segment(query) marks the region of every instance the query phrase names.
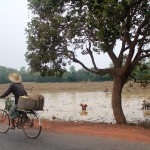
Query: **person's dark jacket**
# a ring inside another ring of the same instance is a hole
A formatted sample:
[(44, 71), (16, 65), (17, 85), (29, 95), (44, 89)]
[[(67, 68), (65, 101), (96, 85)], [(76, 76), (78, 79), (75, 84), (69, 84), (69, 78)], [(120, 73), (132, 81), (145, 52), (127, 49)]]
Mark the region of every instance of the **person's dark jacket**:
[(15, 104), (18, 104), (19, 96), (27, 96), (27, 92), (25, 90), (23, 85), (21, 84), (23, 83), (14, 83), (10, 84), (10, 85), (8, 89), (7, 89), (5, 93), (0, 96), (0, 98), (4, 98), (10, 94), (10, 93), (14, 93), (13, 94), (15, 98)]

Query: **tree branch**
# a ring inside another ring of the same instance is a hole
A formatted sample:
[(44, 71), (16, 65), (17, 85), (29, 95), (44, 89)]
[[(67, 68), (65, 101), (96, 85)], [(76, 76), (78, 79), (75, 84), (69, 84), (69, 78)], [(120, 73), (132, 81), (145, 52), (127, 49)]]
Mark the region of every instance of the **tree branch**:
[[(133, 43), (135, 46), (138, 40), (138, 38), (141, 32), (141, 30), (146, 24), (147, 26), (148, 21), (148, 17), (146, 17), (138, 28), (136, 34), (134, 38), (134, 39)], [(146, 30), (150, 27), (148, 25), (147, 28), (145, 31), (148, 31)], [(147, 37), (145, 36), (147, 35), (143, 36), (144, 37)], [(145, 32), (145, 33), (146, 33), (147, 32)], [(144, 38), (144, 39), (145, 39), (146, 38)]]
[(80, 64), (84, 69), (92, 73), (99, 75), (104, 75), (109, 73), (111, 74), (115, 73), (112, 71), (114, 70), (109, 68), (107, 69), (94, 69), (96, 68), (92, 69), (91, 67), (91, 69), (84, 65), (81, 61), (76, 58), (75, 59), (75, 54), (71, 51), (68, 52), (71, 54), (68, 54), (68, 58), (71, 58), (69, 59), (76, 63)]
[(118, 59), (113, 51), (114, 50), (108, 50), (107, 52), (112, 61), (114, 65), (114, 66), (118, 66)]
[(92, 62), (93, 65), (96, 70), (97, 68), (97, 67), (95, 63), (95, 62), (92, 51), (91, 50), (91, 42), (89, 42), (89, 48), (87, 48), (87, 50), (91, 58)]
[[(149, 28), (149, 26), (147, 26), (147, 28), (144, 33), (143, 36), (140, 41), (138, 51), (133, 61), (133, 62), (137, 60), (135, 59), (139, 59), (138, 58), (141, 54), (143, 51), (142, 50), (143, 44), (144, 46), (144, 41), (147, 35), (147, 31)], [(148, 52), (147, 50), (146, 52)]]

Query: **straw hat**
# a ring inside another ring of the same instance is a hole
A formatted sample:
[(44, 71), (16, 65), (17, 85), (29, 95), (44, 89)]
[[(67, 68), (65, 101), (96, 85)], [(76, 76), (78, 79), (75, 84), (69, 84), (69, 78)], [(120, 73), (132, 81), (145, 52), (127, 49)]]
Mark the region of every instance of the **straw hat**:
[(8, 77), (10, 80), (11, 81), (15, 83), (21, 83), (22, 81), (22, 77), (17, 73), (10, 73)]

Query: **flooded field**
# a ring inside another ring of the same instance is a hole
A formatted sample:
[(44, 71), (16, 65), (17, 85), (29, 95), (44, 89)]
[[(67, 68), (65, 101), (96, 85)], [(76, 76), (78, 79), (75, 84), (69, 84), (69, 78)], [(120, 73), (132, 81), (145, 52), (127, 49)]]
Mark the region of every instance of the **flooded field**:
[[(25, 86), (31, 94), (35, 91), (37, 95), (38, 94), (42, 94), (45, 98), (45, 102), (44, 111), (39, 111), (40, 117), (51, 120), (75, 121), (101, 122), (115, 123), (115, 121), (112, 110), (111, 102), (112, 82), (90, 83), (86, 83), (49, 83), (42, 84), (36, 83), (26, 83)], [(150, 88), (148, 87), (145, 89), (141, 89), (140, 85), (135, 85), (131, 88), (129, 85), (125, 85), (122, 96), (122, 105), (123, 111), (128, 122), (135, 122), (147, 120), (150, 120), (150, 110), (144, 111), (141, 109), (143, 100), (147, 100), (150, 101)], [(83, 103), (87, 104), (86, 110), (82, 111), (80, 104)], [(0, 108), (4, 108), (4, 101), (0, 100)], [(2, 85), (0, 89), (4, 91), (8, 85)], [(105, 85), (110, 88), (108, 92), (104, 92)]]
[[(114, 120), (111, 104), (111, 93), (99, 92), (71, 92), (65, 93), (67, 92), (63, 92), (61, 93), (42, 93), (45, 97), (45, 105), (44, 110), (45, 111), (41, 112), (41, 116), (47, 119), (51, 120), (55, 119), (59, 120), (72, 121), (83, 121), (96, 122), (100, 122), (115, 123), (115, 118)], [(142, 120), (150, 119), (150, 110), (146, 111), (141, 110), (143, 100), (146, 99), (150, 99), (149, 94), (142, 93), (138, 92), (138, 94), (132, 92), (132, 94), (124, 94), (123, 97), (123, 101), (122, 105), (124, 113), (126, 117), (127, 121), (131, 122), (144, 121)], [(81, 109), (80, 103), (86, 103), (87, 107), (86, 111)]]

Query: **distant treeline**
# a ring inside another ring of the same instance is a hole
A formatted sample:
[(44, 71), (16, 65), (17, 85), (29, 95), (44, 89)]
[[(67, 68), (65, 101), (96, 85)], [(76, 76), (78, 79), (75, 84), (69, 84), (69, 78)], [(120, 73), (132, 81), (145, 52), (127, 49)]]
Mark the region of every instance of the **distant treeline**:
[(9, 83), (8, 75), (13, 72), (17, 72), (22, 76), (23, 80), (23, 82), (84, 82), (89, 81), (93, 82), (110, 81), (114, 79), (109, 75), (102, 76), (96, 75), (86, 71), (87, 70), (81, 69), (77, 71), (76, 71), (74, 66), (71, 66), (69, 71), (68, 71), (61, 77), (57, 77), (49, 76), (43, 77), (39, 74), (41, 73), (31, 73), (30, 71), (26, 70), (25, 71), (25, 67), (20, 68), (20, 70), (19, 71), (15, 69), (11, 68), (3, 67), (5, 66), (0, 66), (0, 83)]

